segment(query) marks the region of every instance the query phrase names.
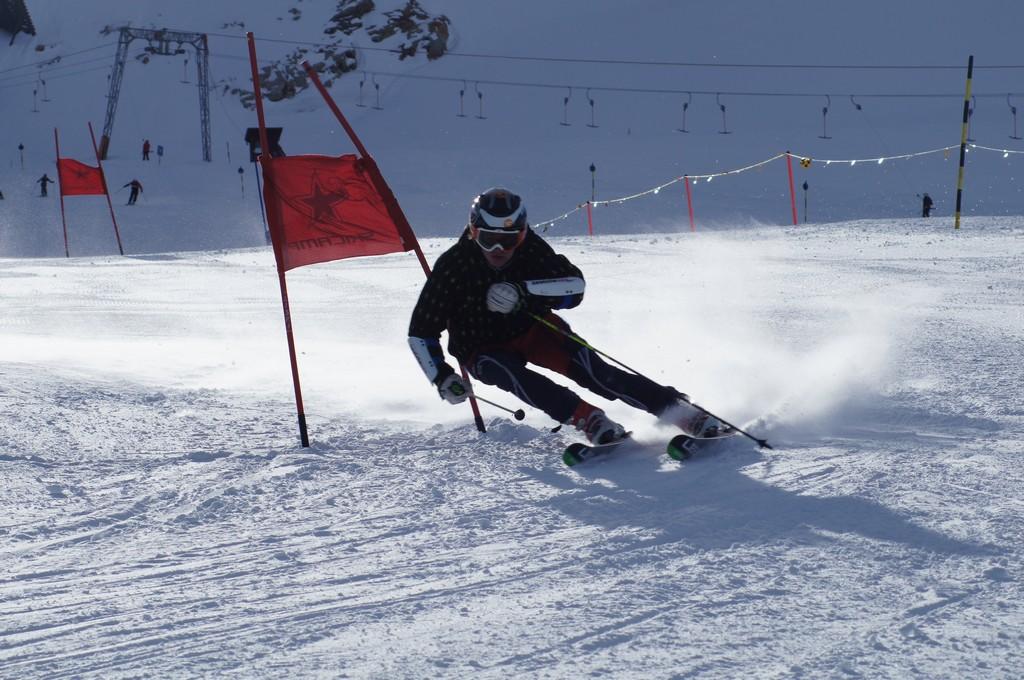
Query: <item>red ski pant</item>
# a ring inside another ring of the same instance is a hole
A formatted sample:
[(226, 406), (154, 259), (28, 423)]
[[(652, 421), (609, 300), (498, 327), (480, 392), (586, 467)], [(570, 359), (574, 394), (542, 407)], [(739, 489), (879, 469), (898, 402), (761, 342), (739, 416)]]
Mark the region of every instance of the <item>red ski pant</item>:
[[(628, 405), (657, 415), (676, 402), (678, 393), (674, 388), (660, 385), (645, 377), (622, 370), (605, 362), (595, 351), (537, 321), (526, 333), (506, 342), (485, 346), (476, 352), (468, 363), (469, 372), (481, 382), (498, 387), (513, 394), (529, 405), (541, 410), (560, 423), (568, 422), (582, 398), (568, 388), (529, 368), (526, 364), (533, 364), (566, 376), (579, 385), (609, 400), (621, 400)], [(550, 313), (544, 318), (567, 333), (572, 332), (567, 323), (555, 314)]]

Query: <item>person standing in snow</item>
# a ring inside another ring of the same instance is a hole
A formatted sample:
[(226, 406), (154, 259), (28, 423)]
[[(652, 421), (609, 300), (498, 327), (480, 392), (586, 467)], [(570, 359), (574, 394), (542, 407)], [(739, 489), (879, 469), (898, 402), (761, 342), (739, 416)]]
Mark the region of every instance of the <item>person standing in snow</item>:
[(922, 217), (929, 217), (933, 205), (933, 201), (929, 194), (925, 193), (922, 200)]
[(43, 173), (45, 174), (36, 182), (40, 185), (40, 197), (47, 197), (48, 195), (47, 187), (48, 183), (56, 183), (49, 178), (47, 174)]
[[(576, 308), (584, 298), (585, 282), (581, 271), (529, 228), (524, 200), (505, 188), (492, 188), (479, 195), (472, 204), (468, 224), (457, 243), (439, 257), (413, 310), (407, 339), (417, 361), (442, 398), (454, 405), (468, 399), (470, 388), (446, 360), (439, 341), (442, 330), (449, 333), (448, 349), (477, 381), (503, 389), (562, 423), (574, 425), (593, 444), (613, 442), (626, 436), (624, 428), (571, 390), (526, 366), (532, 363), (565, 376), (585, 388), (609, 400), (619, 400), (693, 432), (701, 433), (715, 420), (688, 406), (688, 398), (677, 390), (610, 365), (582, 341), (569, 338), (570, 326), (551, 310)], [(539, 318), (563, 331), (556, 331)]]
[(142, 149), (143, 160), (148, 162), (151, 147), (150, 140), (146, 139), (143, 144)]
[(142, 184), (137, 179), (133, 179), (121, 188), (131, 187), (127, 205), (133, 205), (135, 204), (139, 194), (142, 190)]

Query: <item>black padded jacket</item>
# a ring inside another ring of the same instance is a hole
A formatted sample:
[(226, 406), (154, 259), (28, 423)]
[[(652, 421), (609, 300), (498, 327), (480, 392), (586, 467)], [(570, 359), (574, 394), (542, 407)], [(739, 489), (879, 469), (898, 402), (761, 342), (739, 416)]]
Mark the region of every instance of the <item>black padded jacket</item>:
[[(497, 271), (487, 263), (480, 248), (469, 236), (467, 229), (457, 243), (438, 258), (413, 311), (408, 335), (425, 339), (438, 339), (444, 329), (449, 332), (448, 352), (465, 363), (482, 347), (511, 340), (526, 332), (536, 321), (523, 311), (510, 314), (502, 314), (489, 311), (486, 306), (487, 291), (492, 284), (500, 282), (519, 284), (528, 280), (568, 277), (582, 277), (582, 272), (564, 256), (555, 253), (549, 244), (529, 228), (527, 235), (507, 265)], [(583, 298), (580, 293), (570, 299), (527, 296), (524, 309), (538, 315), (544, 315), (553, 308), (568, 308), (577, 306)]]

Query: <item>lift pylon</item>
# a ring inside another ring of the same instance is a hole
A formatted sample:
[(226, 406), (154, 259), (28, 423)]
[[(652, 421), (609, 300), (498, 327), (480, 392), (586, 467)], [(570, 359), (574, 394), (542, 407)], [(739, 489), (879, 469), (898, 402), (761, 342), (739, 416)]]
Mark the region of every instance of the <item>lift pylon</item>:
[(209, 106), (209, 80), (208, 47), (206, 34), (164, 29), (147, 29), (128, 27), (121, 27), (113, 71), (111, 75), (106, 114), (99, 150), (101, 159), (106, 159), (112, 132), (129, 46), (136, 38), (148, 41), (145, 51), (153, 55), (172, 56), (185, 53), (185, 45), (191, 45), (196, 52), (197, 84), (199, 95), (203, 161), (212, 161)]

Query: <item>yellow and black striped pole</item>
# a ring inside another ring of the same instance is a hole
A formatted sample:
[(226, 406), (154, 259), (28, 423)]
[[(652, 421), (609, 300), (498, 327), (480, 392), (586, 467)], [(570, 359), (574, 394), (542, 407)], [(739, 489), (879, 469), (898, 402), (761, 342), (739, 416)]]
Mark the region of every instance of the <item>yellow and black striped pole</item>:
[(962, 133), (961, 137), (960, 154), (956, 199), (955, 222), (954, 228), (959, 230), (962, 201), (962, 195), (969, 121), (969, 107), (970, 101), (973, 70), (973, 55), (969, 55), (965, 97), (963, 111)]

